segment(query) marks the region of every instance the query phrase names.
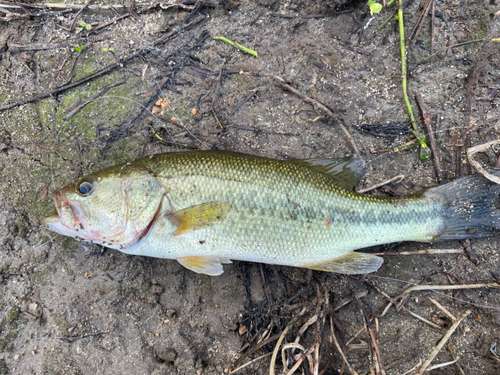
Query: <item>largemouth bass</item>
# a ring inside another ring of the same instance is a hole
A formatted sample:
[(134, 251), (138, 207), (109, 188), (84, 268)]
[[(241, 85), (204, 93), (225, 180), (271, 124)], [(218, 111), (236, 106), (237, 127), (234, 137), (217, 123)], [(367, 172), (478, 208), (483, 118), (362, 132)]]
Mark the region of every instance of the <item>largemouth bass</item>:
[(317, 159), (282, 161), (228, 152), (203, 151), (160, 154), (111, 167), (81, 178), (76, 183), (54, 193), (58, 216), (44, 219), (44, 224), (57, 233), (96, 243), (131, 254), (178, 260), (185, 267), (199, 273), (218, 275), (224, 271), (221, 263), (240, 260), (309, 268), (316, 270), (350, 274), (369, 273), (377, 270), (383, 264), (380, 257), (353, 251), (360, 248), (400, 241), (432, 241), (493, 235), (500, 227), (500, 210), (495, 206), (500, 190), (499, 186), (479, 176), (470, 176), (402, 198), (382, 198), (354, 193), (353, 189), (363, 175), (364, 164), (357, 156), (341, 159)]

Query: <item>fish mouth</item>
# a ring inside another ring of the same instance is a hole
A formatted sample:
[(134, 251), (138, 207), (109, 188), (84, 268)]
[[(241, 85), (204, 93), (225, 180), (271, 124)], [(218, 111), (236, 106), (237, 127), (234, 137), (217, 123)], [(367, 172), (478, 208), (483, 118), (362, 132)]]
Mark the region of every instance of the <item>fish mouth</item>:
[(70, 201), (66, 195), (59, 191), (53, 194), (56, 205), (58, 216), (55, 216), (44, 218), (41, 223), (46, 226), (51, 230), (61, 234), (74, 237), (79, 230), (84, 228), (80, 219), (82, 218), (82, 211), (80, 205), (76, 202)]

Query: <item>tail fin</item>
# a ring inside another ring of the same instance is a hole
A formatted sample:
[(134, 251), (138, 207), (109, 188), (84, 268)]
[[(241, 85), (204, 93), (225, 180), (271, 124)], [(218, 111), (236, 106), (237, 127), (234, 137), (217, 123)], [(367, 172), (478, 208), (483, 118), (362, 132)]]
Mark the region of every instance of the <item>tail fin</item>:
[[(424, 194), (426, 197), (442, 204), (442, 209), (441, 214), (443, 218), (444, 229), (434, 240), (460, 239), (471, 237), (484, 237), (493, 235), (498, 230), (500, 230), (500, 202), (499, 198), (500, 190), (500, 185), (494, 183), (479, 175), (474, 175), (465, 177), (444, 185), (429, 189)], [(491, 174), (500, 175), (497, 171), (489, 171)]]

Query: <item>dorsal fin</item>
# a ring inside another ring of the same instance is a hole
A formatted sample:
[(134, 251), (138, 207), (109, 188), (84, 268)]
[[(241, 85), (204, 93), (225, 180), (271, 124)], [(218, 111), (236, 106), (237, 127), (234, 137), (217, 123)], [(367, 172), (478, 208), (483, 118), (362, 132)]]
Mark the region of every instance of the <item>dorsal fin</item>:
[(363, 159), (356, 155), (347, 157), (334, 159), (324, 158), (319, 158), (300, 160), (290, 160), (289, 162), (310, 168), (330, 176), (336, 183), (349, 190), (353, 190), (354, 188), (365, 174), (365, 163)]

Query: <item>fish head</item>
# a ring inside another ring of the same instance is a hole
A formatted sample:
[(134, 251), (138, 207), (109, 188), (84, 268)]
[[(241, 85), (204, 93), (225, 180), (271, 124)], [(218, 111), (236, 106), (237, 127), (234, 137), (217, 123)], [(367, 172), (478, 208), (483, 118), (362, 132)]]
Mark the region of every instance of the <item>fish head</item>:
[(82, 177), (76, 183), (65, 187), (53, 194), (56, 205), (58, 216), (46, 218), (41, 222), (52, 231), (81, 240), (98, 243), (114, 249), (124, 249), (134, 244), (147, 234), (161, 210), (161, 204), (165, 191), (159, 180), (152, 172), (146, 169), (127, 164), (109, 168), (94, 174)]

